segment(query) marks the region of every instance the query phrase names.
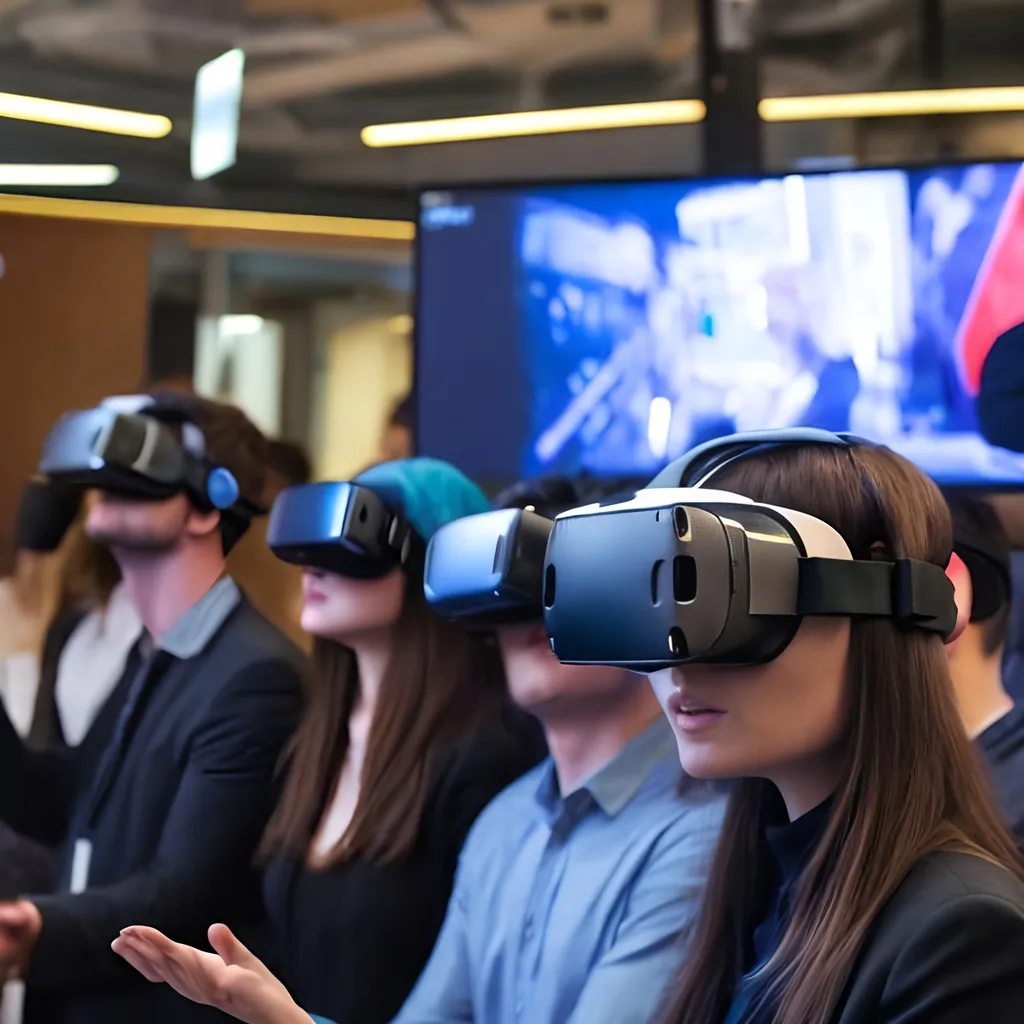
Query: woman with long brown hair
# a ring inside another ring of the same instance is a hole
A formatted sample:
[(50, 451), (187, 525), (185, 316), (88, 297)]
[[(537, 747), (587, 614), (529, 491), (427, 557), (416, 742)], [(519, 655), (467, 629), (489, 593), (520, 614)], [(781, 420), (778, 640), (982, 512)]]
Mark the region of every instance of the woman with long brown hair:
[[(1008, 1024), (1024, 1014), (1024, 870), (998, 813), (957, 713), (940, 635), (903, 628), (890, 619), (805, 618), (793, 642), (776, 660), (752, 667), (689, 665), (660, 673), (652, 679), (675, 729), (683, 770), (699, 778), (737, 778), (692, 948), (664, 1017), (666, 1024), (950, 1024), (968, 1021)], [(781, 444), (754, 448), (704, 478), (703, 485), (816, 516), (841, 533), (855, 559), (917, 559), (946, 568), (953, 547), (948, 509), (933, 482), (888, 449), (869, 445)]]
[[(296, 1000), (312, 1012), (341, 1021), (382, 1024), (395, 1016), (427, 962), (445, 914), (461, 845), (471, 824), (487, 802), (543, 756), (529, 722), (510, 706), (497, 645), (444, 622), (429, 609), (423, 594), (423, 558), (430, 535), (448, 520), (490, 508), (483, 493), (451, 465), (428, 459), (413, 459), (376, 466), (352, 482), (370, 491), (412, 528), (408, 556), (399, 567), (364, 572), (357, 562), (343, 575), (332, 552), (304, 552), (302, 627), (314, 637), (311, 680), (306, 714), (287, 751), (287, 771), (282, 796), (263, 837), (264, 893), (272, 940), (263, 951)], [(337, 520), (337, 505), (310, 496), (316, 520)], [(313, 484), (306, 491), (321, 488), (328, 499), (335, 484)]]

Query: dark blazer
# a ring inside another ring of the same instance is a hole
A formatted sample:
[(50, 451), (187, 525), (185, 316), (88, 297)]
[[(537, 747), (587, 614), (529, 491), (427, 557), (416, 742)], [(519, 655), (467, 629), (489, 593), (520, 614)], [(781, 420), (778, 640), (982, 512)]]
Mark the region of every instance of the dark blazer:
[(1020, 1024), (1024, 1019), (1024, 885), (1003, 869), (972, 855), (944, 852), (928, 855), (914, 868), (881, 913), (870, 931), (844, 996), (832, 1019), (834, 1024)]
[[(282, 748), (301, 715), (303, 658), (284, 636), (242, 599), (228, 612), (201, 650), (181, 659), (159, 651), (160, 669), (130, 728), (106, 787), (96, 788), (95, 780), (142, 659), (138, 649), (129, 658), (125, 673), (86, 740), (77, 751), (51, 754), (26, 751), (0, 716), (0, 811), (13, 827), (43, 842), (64, 841), (58, 893), (32, 899), (42, 913), (43, 927), (28, 969), (27, 1024), (115, 1024), (122, 1021), (158, 1024), (226, 1019), (210, 1010), (184, 1002), (165, 986), (150, 986), (109, 950), (121, 928), (134, 923), (147, 923), (182, 941), (204, 946), (206, 928), (217, 919), (240, 927), (259, 912), (258, 880), (252, 865), (253, 852), (275, 802), (275, 772)], [(93, 843), (87, 890), (76, 895), (68, 892), (75, 839), (85, 836)]]

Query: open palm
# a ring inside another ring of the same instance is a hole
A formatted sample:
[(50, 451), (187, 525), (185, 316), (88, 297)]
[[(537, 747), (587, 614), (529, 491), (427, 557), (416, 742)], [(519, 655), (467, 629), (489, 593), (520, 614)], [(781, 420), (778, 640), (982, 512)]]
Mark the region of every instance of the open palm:
[(138, 925), (125, 929), (112, 945), (113, 949), (151, 982), (163, 982), (191, 1001), (212, 1006), (248, 1024), (310, 1024), (310, 1017), (297, 1006), (281, 982), (223, 924), (210, 927), (209, 940), (215, 952), (209, 953), (173, 941), (155, 929)]

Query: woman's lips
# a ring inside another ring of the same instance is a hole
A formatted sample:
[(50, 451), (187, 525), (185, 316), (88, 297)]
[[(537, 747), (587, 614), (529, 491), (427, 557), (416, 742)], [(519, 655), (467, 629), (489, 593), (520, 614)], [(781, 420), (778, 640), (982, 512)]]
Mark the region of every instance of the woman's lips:
[(317, 573), (307, 571), (303, 576), (303, 598), (306, 603), (313, 604), (324, 603), (327, 599), (327, 595), (317, 588), (316, 583)]
[(688, 733), (698, 732), (710, 728), (719, 722), (727, 714), (724, 710), (676, 690), (668, 701), (668, 708), (675, 724), (680, 731)]

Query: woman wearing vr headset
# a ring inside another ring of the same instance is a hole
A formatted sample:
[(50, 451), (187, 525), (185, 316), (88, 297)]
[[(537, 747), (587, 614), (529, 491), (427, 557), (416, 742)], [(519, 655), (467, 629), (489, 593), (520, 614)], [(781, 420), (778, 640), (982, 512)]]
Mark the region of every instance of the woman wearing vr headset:
[[(534, 728), (508, 701), (500, 655), (492, 638), (475, 637), (435, 616), (426, 603), (422, 586), (425, 543), (443, 523), (489, 508), (486, 496), (454, 467), (435, 460), (412, 459), (378, 465), (348, 484), (314, 484), (285, 491), (273, 511), (267, 541), (279, 557), (304, 565), (302, 625), (314, 638), (312, 683), (305, 717), (289, 748), (284, 792), (263, 839), (264, 897), (272, 932), (266, 958), (289, 987), (280, 989), (282, 1005), (304, 1017), (295, 1004), (337, 1021), (382, 1024), (395, 1016), (425, 965), (445, 915), (461, 845), (476, 816), (493, 797), (544, 756)], [(214, 926), (210, 942), (229, 965), (252, 958), (226, 928)], [(146, 974), (146, 945), (128, 932), (114, 947)], [(179, 990), (196, 999), (188, 984)]]
[[(664, 1017), (666, 1024), (885, 1024), (1020, 1021), (1024, 999), (1024, 873), (1013, 843), (1001, 823), (958, 716), (940, 635), (891, 618), (804, 617), (795, 638), (775, 660), (751, 667), (688, 663), (652, 677), (675, 729), (682, 767), (699, 778), (738, 778), (714, 862), (693, 948)], [(952, 544), (949, 514), (938, 489), (908, 462), (881, 446), (844, 443), (760, 445), (704, 474), (701, 485), (814, 516), (838, 530), (856, 560), (913, 559), (946, 568)]]

